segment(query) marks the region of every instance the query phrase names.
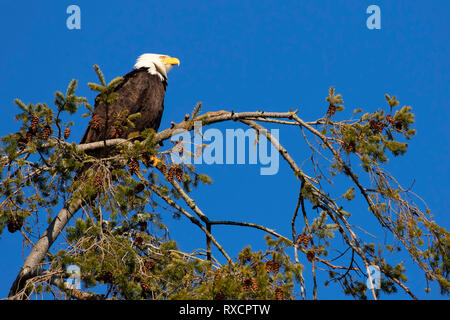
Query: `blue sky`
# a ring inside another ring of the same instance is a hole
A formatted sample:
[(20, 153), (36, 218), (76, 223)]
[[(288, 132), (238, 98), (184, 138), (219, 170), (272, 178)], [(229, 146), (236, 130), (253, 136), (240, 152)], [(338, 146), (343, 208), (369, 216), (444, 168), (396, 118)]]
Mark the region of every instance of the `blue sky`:
[[(47, 1), (31, 2), (3, 0), (0, 6), (0, 31), (2, 46), (0, 53), (0, 102), (3, 112), (0, 122), (1, 136), (18, 129), (12, 118), (18, 112), (12, 101), (17, 97), (27, 103), (52, 102), (55, 90), (64, 91), (71, 78), (79, 79), (79, 95), (88, 97), (93, 104), (94, 95), (85, 84), (97, 80), (91, 66), (99, 64), (108, 80), (130, 71), (138, 55), (145, 52), (165, 53), (180, 58), (181, 66), (170, 73), (161, 128), (166, 128), (171, 121), (178, 122), (199, 101), (203, 101), (203, 111), (225, 110), (246, 111), (263, 110), (280, 112), (298, 108), (300, 117), (311, 121), (323, 115), (327, 107), (324, 99), (331, 84), (343, 95), (347, 111), (360, 107), (371, 112), (385, 105), (384, 94), (397, 95), (401, 105), (413, 105), (418, 135), (411, 141), (407, 155), (393, 159), (388, 167), (403, 185), (409, 185), (415, 180), (414, 191), (426, 201), (438, 223), (448, 228), (450, 222), (446, 212), (450, 206), (449, 131), (446, 122), (450, 116), (449, 101), (449, 2), (444, 0), (418, 1), (347, 0), (287, 1), (115, 1)], [(200, 167), (214, 179), (213, 186), (203, 186), (194, 192), (197, 202), (213, 219), (232, 219), (269, 224), (285, 235), (290, 235), (290, 218), (296, 203), (298, 183), (290, 174), (288, 166), (282, 164), (278, 175), (261, 177), (257, 166), (247, 165)], [(22, 261), (21, 240), (5, 231), (0, 237), (0, 295), (5, 297)], [(262, 233), (251, 231), (244, 234), (243, 230), (222, 226), (218, 231), (218, 238), (236, 254), (247, 241), (257, 248), (261, 246)], [(203, 238), (196, 228), (166, 220), (173, 227), (175, 238), (188, 240), (186, 249), (203, 246)], [(420, 298), (441, 298), (435, 285), (431, 294), (424, 294), (425, 281), (422, 274), (411, 268), (409, 284)], [(81, 30), (67, 30), (66, 25), (66, 7), (76, 3), (81, 9)], [(381, 7), (381, 30), (369, 30), (366, 26), (366, 8), (373, 3)], [(296, 131), (280, 130), (280, 140), (290, 150), (296, 147)], [(345, 298), (336, 286), (319, 290), (319, 299)], [(79, 113), (74, 119), (78, 122), (71, 137), (78, 142), (88, 122)], [(365, 208), (354, 220), (365, 225), (372, 222)], [(300, 158), (305, 150), (295, 150), (294, 154)], [(408, 298), (401, 293), (393, 298)], [(310, 267), (306, 261), (306, 277)]]

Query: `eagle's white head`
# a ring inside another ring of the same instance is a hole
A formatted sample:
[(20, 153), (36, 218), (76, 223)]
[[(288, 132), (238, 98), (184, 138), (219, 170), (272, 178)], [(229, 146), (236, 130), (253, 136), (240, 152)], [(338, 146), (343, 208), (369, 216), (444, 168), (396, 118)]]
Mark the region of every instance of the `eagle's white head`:
[(138, 69), (144, 67), (149, 68), (148, 72), (153, 75), (158, 75), (162, 81), (167, 80), (167, 73), (172, 69), (173, 65), (180, 65), (179, 59), (167, 55), (159, 54), (155, 54), (147, 53), (141, 55), (137, 60), (134, 68)]

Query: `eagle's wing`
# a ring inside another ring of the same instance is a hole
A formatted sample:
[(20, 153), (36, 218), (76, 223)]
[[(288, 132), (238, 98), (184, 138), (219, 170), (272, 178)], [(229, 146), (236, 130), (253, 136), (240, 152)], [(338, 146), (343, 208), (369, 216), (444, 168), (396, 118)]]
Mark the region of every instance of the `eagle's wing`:
[[(87, 143), (114, 138), (126, 138), (130, 132), (137, 131), (141, 131), (147, 128), (158, 130), (161, 120), (163, 112), (166, 83), (161, 81), (157, 75), (152, 75), (147, 72), (147, 68), (136, 69), (125, 75), (122, 83), (114, 89), (118, 96), (115, 102), (108, 105), (104, 102), (96, 99), (93, 115), (88, 127), (80, 143)], [(135, 127), (123, 132), (118, 131), (114, 124), (118, 116), (125, 110), (129, 110), (129, 115), (140, 112), (141, 116), (134, 121)]]

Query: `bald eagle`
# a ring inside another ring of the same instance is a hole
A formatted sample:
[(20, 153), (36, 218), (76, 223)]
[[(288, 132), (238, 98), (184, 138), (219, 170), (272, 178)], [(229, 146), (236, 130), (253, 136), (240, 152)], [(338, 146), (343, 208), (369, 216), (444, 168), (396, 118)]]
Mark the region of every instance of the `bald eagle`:
[[(147, 53), (140, 56), (137, 60), (133, 70), (125, 75), (123, 80), (114, 90), (117, 94), (117, 98), (115, 102), (108, 104), (96, 98), (91, 120), (85, 133), (81, 140), (81, 144), (116, 138), (126, 138), (130, 132), (139, 131), (149, 128), (153, 129), (157, 131), (160, 125), (164, 107), (164, 100), (167, 83), (167, 75), (174, 65), (179, 65), (180, 61), (176, 58), (161, 54), (151, 54)], [(124, 130), (116, 125), (118, 118), (126, 110), (128, 115), (139, 113), (142, 115), (134, 121), (135, 127)]]

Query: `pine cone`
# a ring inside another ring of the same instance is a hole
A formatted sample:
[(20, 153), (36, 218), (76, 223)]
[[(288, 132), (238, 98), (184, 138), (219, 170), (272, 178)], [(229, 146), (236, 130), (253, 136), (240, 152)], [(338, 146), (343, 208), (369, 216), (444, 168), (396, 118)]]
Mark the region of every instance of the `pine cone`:
[(299, 244), (301, 243), (302, 244), (306, 247), (308, 247), (310, 241), (310, 237), (306, 234), (302, 234), (298, 236), (297, 239), (296, 243)]
[(372, 119), (369, 123), (369, 125), (374, 132), (377, 133), (381, 133), (386, 125), (385, 123), (377, 120)]
[(313, 262), (311, 261), (315, 258), (315, 254), (314, 250), (309, 250), (307, 253), (307, 259), (309, 262)]
[(281, 264), (279, 262), (273, 261), (272, 266), (272, 271), (276, 274), (278, 273), (281, 266)]
[(386, 118), (386, 120), (392, 124), (396, 123), (395, 122), (395, 120), (391, 115), (387, 115)]
[(166, 175), (168, 181), (172, 183), (173, 181), (173, 179), (176, 173), (176, 171), (175, 167), (170, 167)]
[(251, 281), (251, 288), (253, 292), (256, 292), (258, 289), (258, 283), (256, 279), (254, 278), (252, 278)]
[(280, 263), (279, 263), (275, 261), (267, 261), (266, 264), (266, 270), (268, 273), (272, 271), (276, 274), (278, 273), (281, 266)]
[(137, 236), (135, 239), (134, 244), (135, 246), (139, 246), (142, 245), (143, 241), (143, 238), (141, 236)]
[(70, 135), (71, 131), (69, 127), (66, 127), (64, 131), (64, 139), (68, 139)]
[(183, 178), (183, 173), (184, 175), (182, 167), (179, 165), (175, 167), (175, 175), (176, 179), (180, 182), (182, 182)]
[(303, 234), (301, 234), (297, 236), (295, 243), (297, 245), (301, 244), (303, 240)]
[(46, 124), (48, 125), (45, 125), (42, 131), (42, 135), (41, 136), (42, 140), (47, 140), (51, 134), (52, 133), (52, 129), (51, 129), (50, 125)]
[(140, 283), (142, 290), (146, 293), (151, 293), (151, 291), (152, 291), (150, 286), (143, 280), (142, 279)]
[(99, 281), (103, 281), (105, 283), (112, 283), (113, 281), (113, 275), (111, 271), (105, 271), (107, 272), (102, 272), (98, 278), (96, 279)]
[(305, 247), (308, 247), (310, 241), (310, 237), (307, 235), (305, 235), (303, 240), (302, 242)]
[(141, 192), (145, 189), (145, 185), (142, 183), (140, 183), (136, 185), (134, 189), (134, 193), (137, 194)]
[(274, 262), (270, 261), (267, 261), (266, 264), (266, 272), (269, 273), (272, 271), (272, 263)]
[(95, 115), (91, 118), (90, 125), (90, 126), (95, 130), (99, 131), (103, 129), (104, 125), (104, 121), (99, 115)]
[(153, 270), (156, 265), (156, 261), (152, 259), (149, 259), (144, 262), (144, 266), (147, 271), (149, 271)]
[(243, 283), (243, 290), (246, 292), (250, 289), (252, 282), (250, 278), (248, 278), (244, 280)]
[(224, 300), (225, 296), (223, 293), (223, 292), (220, 291), (216, 293), (214, 297), (215, 300)]
[(7, 227), (9, 232), (12, 233), (16, 232), (16, 231), (20, 230), (23, 225), (23, 223), (22, 219), (18, 219), (15, 217), (11, 217), (7, 222)]
[(147, 222), (143, 221), (144, 222), (140, 222), (139, 225), (138, 223), (140, 231), (144, 232), (147, 228)]
[(327, 112), (328, 117), (330, 117), (334, 116), (334, 115), (336, 112), (336, 106), (334, 104), (330, 104)]
[(111, 137), (114, 138), (119, 138), (123, 135), (124, 131), (123, 127), (121, 126), (116, 126), (112, 128), (111, 133)]
[(33, 115), (30, 124), (31, 122), (30, 128), (29, 126), (30, 131), (34, 134), (36, 133), (39, 125), (39, 120), (40, 120), (38, 116), (37, 115)]
[(282, 287), (277, 287), (275, 290), (275, 294), (276, 300), (284, 300), (284, 293)]

